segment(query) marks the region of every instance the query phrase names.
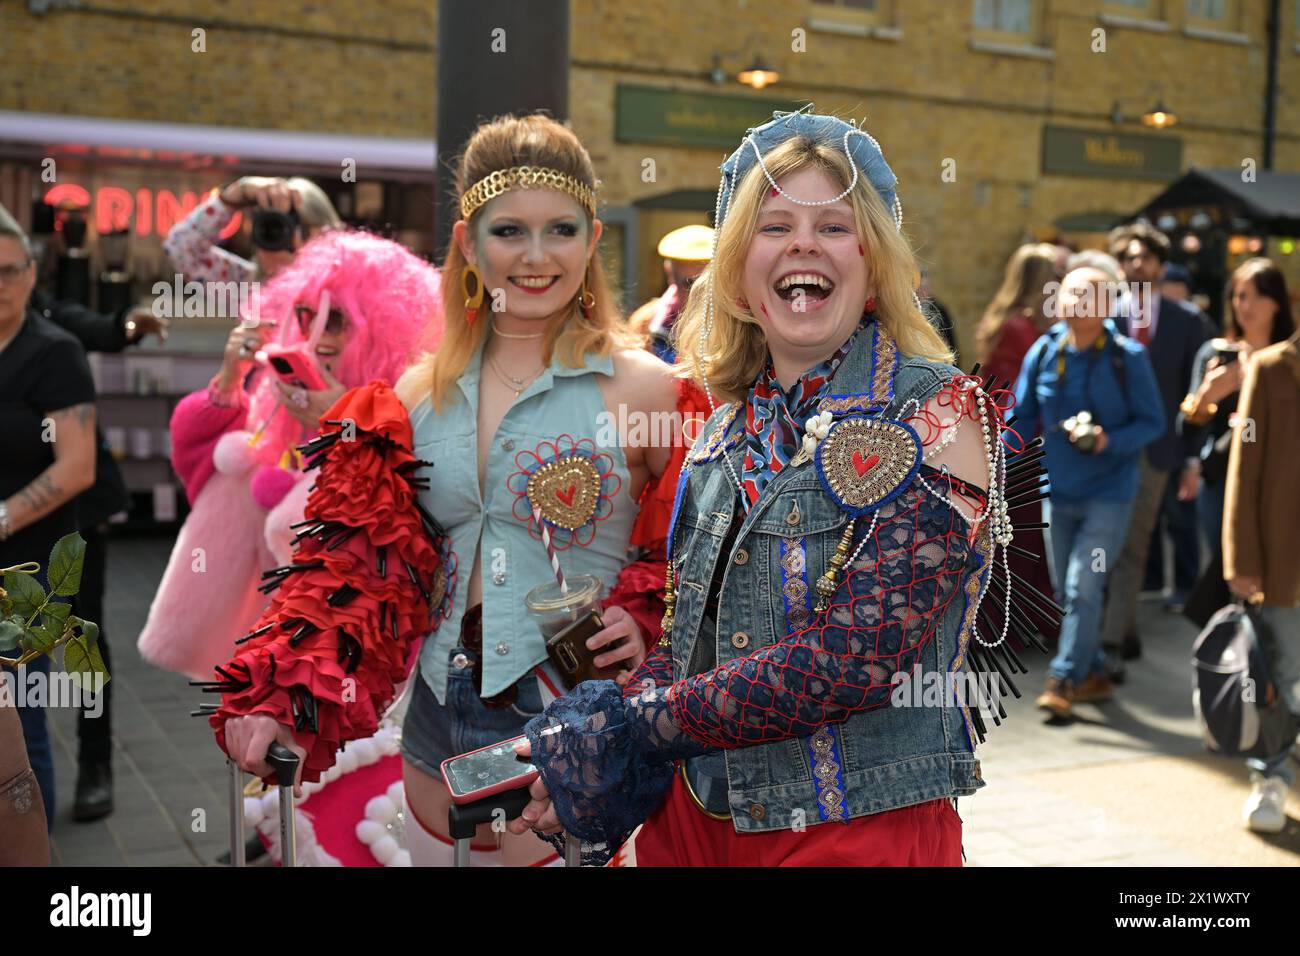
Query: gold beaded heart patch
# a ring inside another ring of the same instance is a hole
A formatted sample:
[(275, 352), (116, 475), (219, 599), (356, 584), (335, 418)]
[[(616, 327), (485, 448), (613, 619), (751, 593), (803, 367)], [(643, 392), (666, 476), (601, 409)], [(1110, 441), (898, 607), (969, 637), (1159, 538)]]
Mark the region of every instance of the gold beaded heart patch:
[(841, 507), (855, 517), (868, 513), (898, 496), (918, 470), (921, 459), (921, 443), (915, 431), (905, 423), (891, 420), (853, 417), (844, 419), (833, 426), (825, 439), (819, 443), (815, 456), (815, 468), (827, 491)]
[(601, 491), (601, 476), (590, 459), (576, 455), (561, 458), (544, 465), (530, 475), (527, 482), (527, 498), (532, 505), (538, 508), (546, 521), (559, 528), (573, 531), (587, 524), (595, 514)]

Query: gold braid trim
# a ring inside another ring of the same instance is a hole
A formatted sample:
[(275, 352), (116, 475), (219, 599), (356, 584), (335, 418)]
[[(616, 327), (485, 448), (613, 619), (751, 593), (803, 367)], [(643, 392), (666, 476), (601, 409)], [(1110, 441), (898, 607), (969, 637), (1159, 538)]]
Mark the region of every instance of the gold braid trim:
[(568, 194), (579, 202), (594, 219), (596, 212), (596, 199), (594, 190), (570, 175), (549, 168), (526, 166), (519, 166), (492, 172), (469, 188), (461, 197), (460, 208), (462, 219), (468, 220), (477, 209), (492, 199), (514, 189), (549, 188)]

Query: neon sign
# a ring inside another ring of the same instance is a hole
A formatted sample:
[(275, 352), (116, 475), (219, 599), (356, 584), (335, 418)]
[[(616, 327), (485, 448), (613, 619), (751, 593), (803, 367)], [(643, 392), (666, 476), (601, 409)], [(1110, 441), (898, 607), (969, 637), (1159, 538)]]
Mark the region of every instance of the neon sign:
[[(184, 191), (179, 197), (170, 190), (163, 189), (155, 191), (145, 187), (137, 188), (133, 193), (119, 186), (100, 186), (93, 195), (82, 186), (71, 183), (63, 183), (51, 187), (44, 195), (44, 202), (55, 207), (93, 209), (95, 229), (99, 235), (132, 230), (139, 236), (155, 235), (165, 236), (177, 222), (189, 215), (199, 203), (199, 195), (192, 191)], [(221, 239), (228, 238), (238, 231), (242, 222), (242, 214), (237, 212), (220, 234)]]

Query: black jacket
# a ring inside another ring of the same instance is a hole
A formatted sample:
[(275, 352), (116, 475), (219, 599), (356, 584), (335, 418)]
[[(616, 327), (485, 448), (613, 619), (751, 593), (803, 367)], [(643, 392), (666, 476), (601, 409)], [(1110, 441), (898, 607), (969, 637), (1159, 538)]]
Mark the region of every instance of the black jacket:
[[(1198, 457), (1200, 436), (1190, 433), (1180, 435), (1176, 426), (1180, 405), (1190, 388), (1198, 351), (1214, 333), (1210, 322), (1196, 308), (1166, 297), (1161, 297), (1155, 336), (1148, 346), (1149, 357), (1157, 378), (1166, 424), (1166, 432), (1145, 448), (1148, 461), (1153, 467), (1167, 471), (1179, 471), (1187, 460)], [(1129, 335), (1128, 317), (1122, 315), (1116, 319), (1117, 328)]]

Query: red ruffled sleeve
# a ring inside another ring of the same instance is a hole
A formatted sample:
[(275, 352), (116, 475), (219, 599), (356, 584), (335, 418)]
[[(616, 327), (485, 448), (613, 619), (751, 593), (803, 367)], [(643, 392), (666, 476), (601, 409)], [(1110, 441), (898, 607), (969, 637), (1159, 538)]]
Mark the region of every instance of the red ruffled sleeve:
[(406, 410), (388, 385), (375, 382), (347, 393), (324, 415), (321, 435), (302, 449), (320, 473), (306, 506), (293, 563), (264, 573), (265, 589), (275, 591), (270, 604), (236, 654), (206, 689), (222, 692), (221, 704), (209, 716), (219, 745), (225, 751), (224, 721), (237, 715), (264, 714), (293, 729), (295, 738), (307, 751), (302, 779), (314, 782), (332, 764), (340, 743), (372, 735), (397, 683), (406, 678), (411, 647), (437, 626), (443, 614), (431, 621), (431, 607), (440, 610), (447, 590), (447, 538), (415, 498), (421, 483), (414, 475), (422, 464), (410, 451), (412, 433)]
[(707, 397), (692, 381), (677, 378), (677, 412), (682, 423), (681, 440), (674, 442), (671, 456), (662, 474), (648, 481), (639, 499), (639, 513), (631, 534), (630, 543), (644, 549), (644, 555), (623, 569), (603, 606), (621, 606), (630, 613), (638, 625), (648, 650), (654, 648), (661, 636), (666, 568), (666, 542), (679, 477), (687, 453), (709, 415)]

